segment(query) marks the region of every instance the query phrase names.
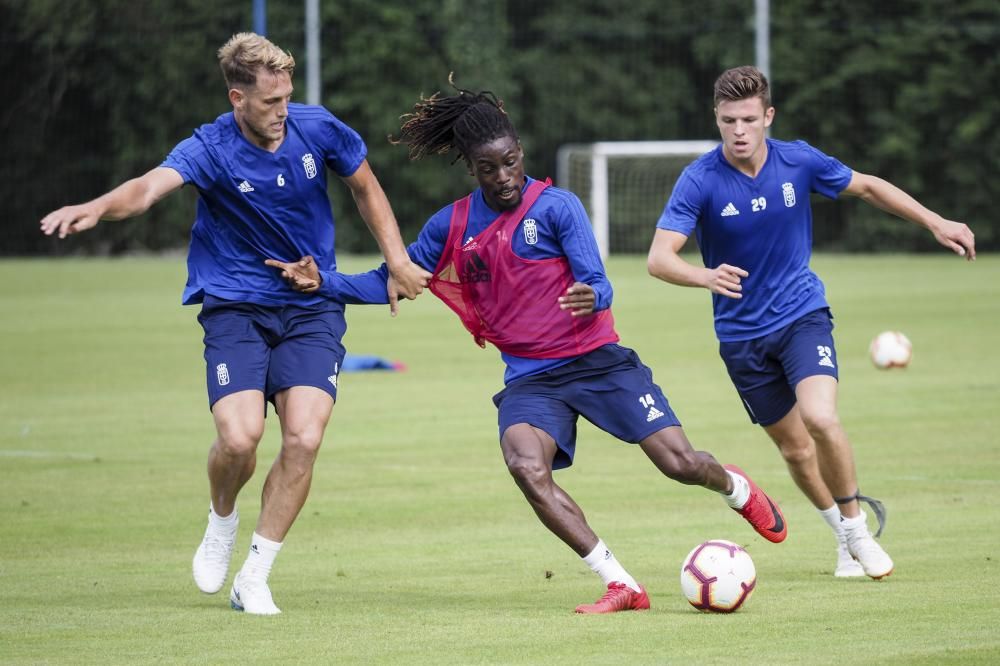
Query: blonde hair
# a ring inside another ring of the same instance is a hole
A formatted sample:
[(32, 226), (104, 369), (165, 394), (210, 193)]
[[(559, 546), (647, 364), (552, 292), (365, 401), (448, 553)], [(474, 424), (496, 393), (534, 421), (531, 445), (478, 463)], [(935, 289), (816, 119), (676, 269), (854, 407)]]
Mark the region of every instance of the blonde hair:
[(286, 71), (290, 76), (294, 73), (295, 61), (291, 54), (281, 49), (264, 37), (255, 33), (246, 32), (233, 35), (218, 51), (218, 60), (228, 87), (252, 86), (256, 84), (257, 70), (262, 67), (272, 72)]
[(715, 106), (724, 101), (739, 101), (756, 97), (760, 97), (766, 110), (771, 106), (771, 100), (768, 80), (760, 70), (752, 66), (742, 66), (727, 70), (720, 75), (714, 84), (714, 102)]

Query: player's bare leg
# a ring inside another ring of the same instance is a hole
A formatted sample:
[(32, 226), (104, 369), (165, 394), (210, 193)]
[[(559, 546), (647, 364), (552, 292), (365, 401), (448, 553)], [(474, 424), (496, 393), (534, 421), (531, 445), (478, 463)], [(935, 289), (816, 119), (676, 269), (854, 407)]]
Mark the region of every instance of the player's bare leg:
[(722, 493), (729, 493), (732, 489), (732, 480), (720, 463), (710, 453), (694, 450), (680, 426), (671, 426), (660, 430), (640, 442), (641, 449), (663, 474), (674, 480), (687, 485), (698, 485)]
[(334, 403), (332, 396), (318, 388), (301, 386), (290, 388), (275, 395), (275, 405), (282, 431), (281, 449), (271, 468), (263, 488), (261, 512), (246, 561), (234, 580), (231, 596), (231, 603), (234, 609), (254, 614), (268, 615), (280, 613), (272, 598), (267, 581), (274, 560), (286, 535), (305, 502), (311, 485), (313, 468)]
[(205, 593), (215, 593), (224, 586), (238, 529), (238, 514), (236, 510), (236, 499), (240, 490), (254, 473), (256, 459), (256, 449), (264, 431), (264, 397), (259, 390), (247, 390), (225, 396), (214, 403), (212, 411), (218, 435), (210, 450), (207, 465), (210, 488), (211, 504), (208, 527), (192, 562), (193, 573), (197, 586)]
[(861, 566), (850, 554), (847, 547), (846, 537), (841, 521), (841, 513), (820, 472), (816, 444), (806, 428), (799, 413), (797, 404), (781, 420), (764, 428), (776, 445), (784, 460), (794, 482), (812, 503), (833, 532), (837, 542), (837, 562), (834, 572), (835, 577), (855, 577), (865, 575)]
[(552, 465), (557, 449), (555, 441), (548, 433), (527, 424), (515, 424), (505, 431), (501, 440), (501, 447), (508, 470), (542, 523), (580, 556), (591, 569), (600, 575), (609, 590), (597, 603), (577, 606), (576, 613), (604, 613), (625, 610), (644, 610), (649, 608), (649, 601), (645, 591), (621, 565), (589, 526), (581, 509), (571, 497), (555, 483), (552, 474)]
[(761, 536), (775, 543), (783, 541), (787, 534), (786, 524), (778, 506), (740, 469), (730, 465), (723, 467), (709, 452), (695, 451), (680, 426), (671, 426), (659, 430), (640, 442), (640, 447), (663, 474), (682, 483), (702, 486), (720, 493), (729, 505), (747, 520)]
[(583, 512), (571, 497), (554, 482), (551, 465), (556, 453), (556, 445), (550, 434), (526, 424), (517, 424), (508, 428), (502, 437), (501, 448), (509, 472), (542, 523), (581, 557), (590, 552), (599, 540), (587, 523)]
[(280, 419), (282, 434), (282, 445), (265, 482), (262, 495), (262, 507), (256, 529), (259, 534), (275, 541), (283, 540), (306, 500), (311, 484), (313, 468), (334, 404), (332, 397), (326, 391), (313, 387), (301, 386), (292, 388), (275, 395), (276, 411)]
[(225, 396), (215, 403), (212, 410), (218, 436), (210, 449), (208, 460), (208, 472), (212, 505), (218, 515), (227, 516), (234, 510), (237, 494), (254, 473), (256, 462), (256, 449), (263, 435), (265, 409), (263, 393), (257, 390), (247, 390)]
[(777, 422), (764, 428), (777, 447), (789, 471), (791, 477), (798, 487), (817, 509), (821, 510), (835, 505), (833, 496), (822, 476), (820, 471), (815, 442), (802, 421), (796, 404), (787, 415)]
[(866, 524), (866, 517), (857, 500), (858, 486), (853, 450), (837, 416), (837, 379), (824, 375), (816, 375), (802, 380), (796, 387), (796, 397), (800, 416), (804, 426), (816, 443), (820, 471), (843, 516), (843, 526), (849, 552), (861, 565), (868, 576), (878, 579), (888, 575), (893, 571), (893, 562), (871, 535)]
[[(857, 479), (853, 451), (837, 415), (837, 379), (826, 375), (816, 375), (802, 380), (796, 387), (797, 412), (806, 430), (815, 442), (821, 472), (827, 487), (834, 497), (845, 497), (857, 492)], [(841, 505), (841, 513), (847, 518), (858, 516), (860, 509), (856, 500)]]

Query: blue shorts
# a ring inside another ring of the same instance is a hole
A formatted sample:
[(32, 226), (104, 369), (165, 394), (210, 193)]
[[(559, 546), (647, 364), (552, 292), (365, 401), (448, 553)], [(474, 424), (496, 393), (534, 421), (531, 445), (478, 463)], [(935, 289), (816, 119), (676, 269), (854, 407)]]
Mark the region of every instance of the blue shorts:
[(762, 337), (746, 341), (720, 343), (720, 354), (752, 422), (765, 426), (773, 425), (786, 415), (796, 403), (795, 388), (800, 381), (813, 375), (828, 375), (838, 379), (837, 358), (832, 334), (833, 328), (832, 315), (827, 307), (806, 314), (785, 327)]
[(575, 452), (577, 419), (581, 415), (597, 427), (623, 441), (637, 443), (663, 428), (680, 425), (660, 387), (654, 383), (650, 369), (643, 365), (635, 351), (616, 344), (607, 344), (563, 366), (514, 381), (492, 399), (497, 407), (500, 438), (511, 425), (526, 423), (545, 431), (555, 440), (558, 447), (552, 469), (566, 468), (572, 464)]
[(272, 402), (276, 393), (294, 386), (312, 386), (326, 391), (336, 400), (338, 375), (345, 353), (341, 340), (347, 329), (342, 304), (331, 302), (327, 305), (307, 308), (294, 306), (274, 307), (242, 302), (229, 301), (206, 295), (198, 320), (204, 331), (207, 386), (210, 407), (222, 397), (242, 390), (259, 390)]

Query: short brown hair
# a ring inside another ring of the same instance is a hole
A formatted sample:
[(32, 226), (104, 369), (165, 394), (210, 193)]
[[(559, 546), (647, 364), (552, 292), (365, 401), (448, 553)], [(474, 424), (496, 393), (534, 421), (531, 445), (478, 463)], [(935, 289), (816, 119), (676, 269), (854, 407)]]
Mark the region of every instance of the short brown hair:
[(257, 71), (261, 66), (273, 72), (285, 71), (291, 76), (294, 72), (295, 62), (291, 54), (282, 50), (263, 36), (253, 33), (245, 32), (234, 35), (218, 51), (218, 60), (228, 87), (252, 86), (256, 84)]
[(716, 106), (723, 101), (738, 101), (755, 97), (760, 97), (766, 110), (771, 106), (771, 100), (768, 80), (760, 70), (753, 66), (741, 66), (724, 71), (714, 83), (714, 105)]

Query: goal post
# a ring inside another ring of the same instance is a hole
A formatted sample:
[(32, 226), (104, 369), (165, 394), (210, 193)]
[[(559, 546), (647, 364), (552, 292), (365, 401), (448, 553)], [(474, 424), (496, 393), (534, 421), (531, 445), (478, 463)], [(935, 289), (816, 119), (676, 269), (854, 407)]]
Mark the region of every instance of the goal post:
[(697, 157), (715, 148), (719, 142), (711, 140), (655, 141), (599, 142), (584, 144), (565, 144), (557, 152), (557, 184), (579, 196), (588, 212), (602, 257), (606, 257), (611, 253), (645, 253), (652, 238), (654, 226), (683, 168)]

